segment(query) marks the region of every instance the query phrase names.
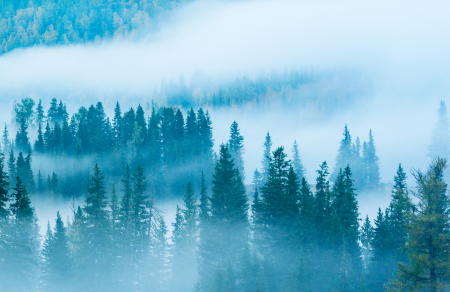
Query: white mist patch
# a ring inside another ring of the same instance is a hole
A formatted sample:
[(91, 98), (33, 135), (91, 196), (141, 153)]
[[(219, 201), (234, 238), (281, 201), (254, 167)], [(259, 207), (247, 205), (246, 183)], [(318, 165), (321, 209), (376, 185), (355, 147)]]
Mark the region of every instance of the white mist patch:
[(97, 44), (54, 47), (37, 47), (23, 50), (19, 49), (0, 57), (0, 100), (9, 102), (13, 98), (31, 96), (47, 99), (57, 96), (70, 98), (75, 102), (89, 101), (94, 97), (101, 100), (115, 99), (126, 99), (130, 97), (151, 97), (154, 89), (160, 85), (163, 78), (177, 80), (181, 71), (189, 81), (193, 73), (198, 70), (220, 76), (240, 72), (256, 73), (262, 68), (280, 70), (305, 67), (324, 68), (358, 67), (375, 72), (383, 85), (394, 83), (403, 86), (413, 86), (409, 89), (426, 88), (432, 84), (439, 85), (427, 88), (436, 92), (448, 78), (449, 52), (450, 45), (448, 28), (450, 23), (447, 13), (450, 5), (447, 1), (401, 1), (393, 3), (389, 1), (284, 1), (207, 2), (201, 1), (189, 5), (174, 15), (170, 22), (158, 33), (138, 42), (130, 42), (123, 40)]

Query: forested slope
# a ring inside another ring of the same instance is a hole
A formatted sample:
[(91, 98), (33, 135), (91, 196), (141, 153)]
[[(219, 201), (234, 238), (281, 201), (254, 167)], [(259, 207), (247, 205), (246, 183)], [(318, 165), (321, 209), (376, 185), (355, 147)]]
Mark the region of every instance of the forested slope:
[(87, 0), (36, 0), (32, 1), (24, 0), (5, 0), (0, 2), (0, 55), (18, 48), (24, 48), (39, 45), (83, 44), (116, 38), (125, 38), (134, 39), (148, 34), (157, 29), (159, 24), (172, 12), (188, 1), (169, 0), (157, 1), (146, 0), (142, 1), (106, 0), (97, 0), (93, 1)]

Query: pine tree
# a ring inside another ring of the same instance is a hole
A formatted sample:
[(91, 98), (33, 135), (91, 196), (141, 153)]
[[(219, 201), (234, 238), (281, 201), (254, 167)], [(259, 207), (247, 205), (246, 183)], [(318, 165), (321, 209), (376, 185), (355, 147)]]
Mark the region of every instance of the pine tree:
[(115, 144), (117, 149), (118, 149), (123, 146), (122, 143), (123, 143), (122, 130), (122, 115), (119, 103), (118, 101), (117, 103), (114, 110), (114, 117), (112, 121), (113, 127), (113, 131), (115, 139)]
[[(2, 237), (3, 231), (2, 233), (2, 228), (6, 222), (5, 222), (8, 218), (9, 212), (7, 208), (7, 204), (9, 200), (9, 193), (8, 195), (9, 187), (9, 177), (7, 172), (5, 172), (4, 157), (4, 155), (0, 153), (0, 224), (0, 238)], [(0, 243), (0, 247), (1, 249), (1, 245)]]
[(15, 144), (16, 148), (20, 150), (21, 151), (28, 151), (29, 148), (30, 150), (30, 144), (27, 129), (28, 131), (28, 126), (27, 113), (22, 108), (22, 110), (16, 113), (16, 120), (18, 124), (18, 131), (16, 135)]
[(369, 141), (363, 153), (363, 159), (365, 163), (366, 183), (366, 189), (373, 191), (379, 190), (380, 186), (380, 176), (379, 163), (379, 159), (376, 154), (376, 151), (372, 134), (372, 132), (370, 129), (369, 136)]
[(256, 168), (253, 174), (252, 183), (255, 189), (259, 187), (262, 187), (263, 183), (262, 180), (262, 176), (260, 172), (259, 172), (257, 168)]
[(2, 150), (3, 154), (7, 154), (9, 149), (11, 146), (11, 144), (9, 140), (8, 131), (6, 123), (5, 122), (5, 127), (3, 132), (1, 144), (2, 144)]
[(367, 271), (367, 268), (370, 263), (372, 255), (372, 248), (371, 244), (373, 239), (373, 228), (369, 219), (368, 215), (367, 215), (361, 228), (360, 235), (361, 233), (360, 240), (362, 248), (362, 256), (364, 264), (364, 267)]
[(318, 247), (325, 248), (328, 246), (329, 242), (330, 229), (331, 221), (331, 199), (330, 184), (327, 178), (328, 174), (328, 166), (326, 162), (323, 162), (320, 166), (320, 170), (317, 170), (318, 175), (316, 179), (316, 189), (314, 206), (315, 210), (315, 221), (315, 227), (317, 234), (317, 243)]
[(15, 184), (16, 172), (16, 160), (14, 155), (14, 151), (11, 147), (8, 160), (8, 170), (10, 181), (10, 185), (14, 185)]
[(244, 138), (240, 133), (238, 126), (238, 124), (234, 121), (231, 126), (230, 129), (230, 138), (228, 142), (229, 147), (229, 151), (234, 161), (234, 163), (239, 171), (243, 178), (245, 178), (244, 167), (244, 160), (243, 155), (245, 152), (243, 143), (244, 139)]
[(352, 178), (352, 174), (349, 166), (347, 166), (344, 171), (340, 171), (333, 186), (333, 200), (332, 205), (333, 223), (333, 240), (346, 263), (347, 267), (346, 273), (348, 273), (348, 283), (343, 287), (348, 287), (348, 291), (358, 291), (360, 287), (361, 271), (362, 267), (360, 247), (358, 243), (359, 235), (359, 221), (358, 205)]
[(413, 210), (413, 204), (408, 195), (408, 190), (406, 184), (406, 176), (400, 163), (395, 178), (394, 179), (395, 183), (393, 188), (391, 201), (388, 209), (389, 211), (389, 237), (390, 245), (394, 258), (394, 262), (406, 262), (407, 258), (403, 248), (406, 245), (408, 236), (407, 229), (410, 219), (410, 214)]
[(262, 178), (262, 184), (266, 184), (265, 183), (267, 180), (269, 168), (269, 165), (271, 157), (271, 148), (272, 146), (271, 137), (268, 132), (265, 139), (264, 146), (263, 144), (264, 149), (262, 162), (262, 174), (261, 172)]
[(0, 277), (4, 277), (1, 282), (4, 286), (4, 291), (35, 291), (37, 287), (37, 281), (39, 258), (39, 229), (34, 209), (31, 205), (31, 201), (27, 191), (19, 177), (16, 177), (16, 183), (11, 198), (10, 210), (11, 214), (11, 223), (8, 235), (10, 240), (6, 252), (5, 264), (7, 268), (2, 272)]
[(343, 136), (344, 136), (340, 143), (340, 145), (336, 159), (334, 170), (331, 176), (331, 180), (335, 180), (340, 170), (341, 169), (345, 169), (345, 167), (351, 163), (352, 163), (353, 158), (352, 147), (352, 139), (349, 131), (348, 130), (347, 125), (345, 125)]
[(414, 193), (419, 202), (416, 206), (417, 212), (413, 214), (411, 221), (408, 225), (408, 243), (405, 248), (409, 259), (409, 263), (400, 263), (396, 279), (390, 286), (391, 290), (398, 291), (445, 291), (450, 284), (449, 272), (450, 238), (449, 232), (450, 228), (448, 219), (450, 202), (447, 192), (447, 185), (443, 179), (443, 173), (446, 166), (446, 159), (438, 158), (431, 163), (429, 170), (425, 173), (417, 171), (413, 174), (417, 184), (417, 192)]
[(447, 115), (447, 108), (445, 103), (442, 99), (438, 111), (438, 120), (432, 134), (431, 142), (428, 148), (428, 154), (431, 158), (440, 157), (445, 158), (449, 157), (450, 151), (450, 127)]
[(262, 194), (259, 208), (261, 212), (259, 216), (262, 227), (261, 242), (257, 242), (260, 251), (271, 266), (273, 270), (272, 276), (274, 282), (278, 284), (270, 289), (277, 291), (281, 289), (280, 284), (286, 281), (283, 275), (287, 275), (288, 270), (293, 267), (290, 265), (295, 261), (296, 251), (297, 247), (292, 242), (295, 237), (295, 221), (299, 215), (299, 207), (298, 203), (299, 191), (298, 179), (291, 165), (286, 159), (286, 155), (283, 147), (279, 147), (273, 153), (269, 161), (269, 170), (267, 180), (262, 189)]
[(53, 153), (53, 134), (48, 121), (47, 122), (43, 138), (45, 147), (45, 152), (51, 154)]
[(292, 165), (296, 174), (300, 181), (304, 177), (306, 173), (306, 171), (301, 160), (298, 148), (298, 145), (296, 141), (294, 141), (292, 152), (293, 156)]
[(36, 142), (35, 140), (34, 149), (35, 153), (44, 153), (45, 147), (44, 139), (41, 126), (41, 123), (39, 123), (38, 126), (38, 136)]
[(370, 243), (373, 255), (368, 269), (367, 286), (370, 291), (384, 291), (384, 284), (388, 283), (393, 278), (396, 269), (391, 252), (392, 248), (390, 245), (389, 212), (383, 213), (379, 207), (376, 220), (374, 220), (373, 237)]
[(304, 176), (301, 181), (298, 199), (299, 217), (296, 224), (298, 229), (297, 232), (299, 232), (299, 238), (303, 246), (309, 246), (314, 244), (314, 231), (312, 227), (314, 226), (315, 213), (314, 204), (314, 197), (312, 192)]
[(41, 99), (40, 99), (36, 108), (36, 115), (35, 120), (39, 127), (42, 127), (43, 122), (44, 124), (45, 117), (45, 113), (43, 108)]
[(173, 266), (173, 277), (180, 279), (174, 283), (173, 288), (178, 291), (182, 291), (193, 284), (191, 280), (196, 277), (196, 253), (198, 233), (198, 209), (191, 182), (189, 181), (187, 185), (183, 199), (184, 204), (184, 208), (182, 209), (177, 208), (176, 222), (174, 225), (174, 235), (173, 240), (175, 244), (172, 262)]
[(81, 248), (80, 252), (82, 256), (79, 260), (78, 266), (80, 270), (78, 271), (81, 278), (79, 284), (85, 291), (97, 291), (101, 288), (104, 289), (110, 284), (108, 274), (110, 267), (110, 259), (108, 255), (109, 242), (110, 238), (109, 232), (110, 228), (109, 219), (109, 215), (107, 209), (107, 194), (104, 185), (104, 176), (96, 163), (94, 169), (94, 173), (89, 177), (87, 189), (86, 204), (83, 209), (84, 217), (84, 221), (82, 231)]
[(67, 235), (67, 232), (59, 212), (57, 214), (56, 223), (53, 232), (50, 230), (50, 226), (48, 225), (46, 236), (42, 253), (44, 264), (43, 275), (42, 279), (44, 284), (44, 291), (59, 291), (63, 290), (68, 291), (72, 290), (72, 261), (69, 246), (69, 239)]
[(57, 100), (56, 98), (52, 98), (47, 114), (47, 122), (49, 122), (53, 124), (58, 121), (58, 107)]
[(202, 229), (199, 248), (199, 282), (201, 286), (205, 291), (209, 291), (212, 287), (213, 283), (213, 273), (217, 268), (220, 262), (232, 263), (236, 267), (239, 260), (248, 240), (248, 204), (242, 179), (232, 159), (228, 146), (221, 145), (220, 150), (220, 157), (215, 166), (213, 178), (213, 182), (210, 212), (210, 217), (206, 220), (207, 224), (201, 223)]

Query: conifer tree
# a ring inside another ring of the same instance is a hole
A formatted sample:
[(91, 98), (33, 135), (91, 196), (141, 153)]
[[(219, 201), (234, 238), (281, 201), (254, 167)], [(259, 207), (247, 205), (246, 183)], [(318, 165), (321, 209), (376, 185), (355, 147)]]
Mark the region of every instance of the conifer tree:
[(1, 144), (2, 144), (2, 153), (6, 155), (8, 152), (10, 147), (11, 147), (10, 143), (11, 144), (9, 140), (8, 131), (6, 123), (5, 122), (5, 127), (3, 132)]
[(234, 161), (234, 163), (239, 171), (242, 177), (245, 178), (244, 167), (244, 162), (243, 155), (245, 152), (243, 143), (244, 139), (244, 138), (240, 133), (238, 126), (238, 124), (234, 121), (231, 126), (230, 129), (230, 138), (228, 142), (229, 147), (229, 151)]
[(48, 121), (47, 122), (43, 138), (45, 147), (45, 152), (48, 153), (52, 153), (53, 151), (53, 134)]
[[(4, 155), (0, 153), (0, 234), (2, 234), (3, 234), (2, 229), (8, 218), (9, 212), (7, 208), (7, 204), (9, 200), (9, 194), (8, 196), (9, 186), (9, 178), (8, 174), (5, 170), (4, 157)], [(0, 243), (0, 247), (1, 249), (1, 245)]]
[[(407, 226), (410, 221), (410, 215), (413, 210), (413, 204), (408, 195), (408, 191), (406, 183), (406, 176), (400, 163), (395, 178), (394, 179), (395, 183), (393, 188), (391, 201), (388, 208), (389, 216), (389, 239), (390, 245), (394, 259), (394, 262), (406, 262), (407, 258), (403, 247), (406, 245), (408, 237)], [(395, 264), (395, 271), (397, 267)]]
[(314, 206), (315, 210), (315, 227), (317, 234), (317, 245), (322, 248), (326, 248), (329, 243), (330, 227), (331, 223), (331, 199), (330, 184), (327, 178), (328, 174), (328, 166), (326, 162), (323, 162), (320, 166), (320, 170), (317, 170), (318, 175), (316, 179), (316, 189)]
[(348, 129), (346, 124), (343, 133), (343, 137), (340, 143), (340, 145), (336, 159), (336, 164), (335, 162), (334, 170), (330, 178), (334, 181), (336, 179), (340, 169), (345, 169), (345, 167), (351, 163), (352, 163), (353, 157), (352, 145), (352, 141), (350, 133)]
[(16, 172), (16, 160), (14, 155), (14, 151), (11, 147), (8, 160), (8, 170), (10, 181), (10, 185), (11, 185), (15, 184)]
[(40, 99), (36, 108), (36, 115), (35, 120), (39, 127), (42, 127), (43, 122), (44, 124), (45, 117), (45, 113), (43, 108), (41, 99)]
[(273, 271), (270, 276), (277, 285), (271, 288), (277, 291), (281, 289), (280, 283), (284, 283), (287, 279), (283, 277), (291, 267), (296, 254), (294, 245), (291, 243), (295, 237), (295, 220), (299, 215), (299, 207), (298, 203), (299, 189), (298, 179), (292, 167), (286, 159), (286, 155), (283, 147), (279, 147), (273, 152), (272, 157), (269, 162), (269, 170), (267, 180), (262, 189), (262, 193), (260, 205), (260, 220), (262, 224), (262, 241), (257, 243), (261, 252), (272, 267)]
[(47, 121), (51, 123), (55, 123), (57, 120), (57, 109), (58, 105), (57, 100), (56, 98), (52, 98), (49, 109), (48, 108), (47, 117)]
[(306, 173), (306, 171), (301, 160), (301, 158), (299, 152), (298, 145), (296, 141), (294, 141), (292, 152), (293, 156), (292, 157), (292, 165), (296, 174), (300, 181), (304, 177)]
[(371, 291), (384, 291), (384, 284), (385, 284), (392, 280), (395, 273), (396, 267), (395, 262), (393, 262), (391, 251), (392, 249), (390, 239), (389, 212), (383, 213), (379, 207), (376, 220), (374, 220), (373, 237), (370, 243), (373, 255), (368, 269), (367, 284), (367, 288)]
[(363, 158), (365, 163), (365, 172), (366, 188), (373, 191), (380, 189), (380, 180), (379, 159), (377, 155), (376, 156), (376, 151), (372, 134), (372, 132), (370, 129), (369, 136), (369, 140), (363, 154)]
[(80, 278), (79, 286), (86, 291), (97, 291), (101, 288), (108, 287), (109, 282), (108, 275), (110, 267), (110, 259), (108, 255), (108, 250), (110, 243), (110, 232), (109, 215), (107, 209), (107, 194), (104, 185), (104, 176), (96, 163), (94, 169), (94, 173), (89, 177), (87, 189), (86, 204), (83, 209), (84, 217), (83, 229), (81, 230), (82, 234), (80, 252), (82, 256), (77, 260), (81, 261), (78, 265), (79, 271)]
[(444, 158), (448, 158), (450, 155), (450, 127), (447, 115), (447, 108), (445, 103), (442, 99), (438, 111), (438, 120), (432, 134), (431, 142), (428, 148), (428, 155), (433, 158), (438, 156)]
[(262, 162), (262, 174), (261, 172), (262, 178), (262, 186), (267, 180), (269, 168), (269, 166), (271, 155), (271, 148), (272, 146), (271, 137), (269, 133), (270, 132), (268, 132), (265, 138), (265, 141), (263, 147), (264, 149)]
[(256, 168), (253, 174), (252, 183), (255, 189), (259, 187), (262, 187), (263, 183), (263, 179), (261, 174), (258, 170), (257, 168)]
[(450, 284), (449, 272), (450, 238), (449, 232), (450, 228), (448, 219), (449, 213), (449, 198), (447, 192), (447, 185), (443, 179), (443, 173), (446, 166), (446, 160), (441, 158), (436, 158), (431, 164), (428, 171), (424, 173), (417, 171), (413, 173), (417, 183), (417, 192), (412, 194), (417, 197), (419, 203), (415, 206), (418, 211), (412, 215), (411, 221), (408, 225), (408, 243), (405, 248), (409, 259), (409, 263), (400, 263), (396, 279), (390, 284), (390, 289), (396, 291), (445, 291)]
[(34, 149), (35, 153), (44, 153), (45, 148), (44, 137), (42, 132), (41, 123), (39, 123), (38, 126), (38, 136), (36, 142), (35, 140)]
[(242, 179), (232, 159), (228, 146), (221, 145), (220, 150), (220, 157), (215, 166), (213, 178), (212, 197), (210, 198), (211, 206), (210, 216), (207, 220), (207, 224), (202, 224), (202, 230), (200, 238), (199, 253), (199, 283), (204, 291), (213, 291), (213, 274), (217, 269), (219, 262), (228, 262), (234, 265), (235, 269), (247, 242), (248, 238), (248, 204)]
[(11, 196), (12, 200), (10, 205), (11, 219), (10, 229), (8, 233), (10, 241), (7, 248), (5, 263), (7, 269), (2, 272), (3, 279), (2, 280), (5, 287), (5, 291), (35, 291), (37, 287), (37, 281), (39, 258), (39, 229), (34, 209), (31, 205), (31, 201), (27, 191), (19, 177), (16, 177), (16, 183)]
[(372, 246), (371, 246), (373, 238), (373, 228), (369, 219), (368, 214), (365, 219), (363, 225), (362, 223), (360, 234), (361, 234), (360, 239), (362, 250), (362, 257), (364, 265), (364, 267), (367, 271), (367, 268), (370, 263), (372, 255)]
[(114, 117), (112, 121), (113, 131), (115, 139), (115, 144), (117, 149), (123, 146), (122, 143), (123, 143), (122, 132), (122, 115), (120, 107), (119, 102), (117, 102), (114, 111)]
[(333, 233), (334, 241), (337, 246), (337, 250), (341, 252), (341, 256), (344, 257), (348, 267), (346, 272), (349, 276), (347, 285), (350, 291), (358, 291), (360, 283), (362, 264), (360, 247), (358, 243), (359, 236), (358, 205), (352, 178), (352, 174), (349, 166), (347, 166), (344, 171), (340, 171), (333, 186), (333, 200), (332, 204), (333, 220)]
[(20, 150), (21, 151), (28, 151), (30, 148), (30, 144), (28, 136), (28, 124), (27, 115), (24, 109), (22, 109), (22, 110), (16, 113), (16, 120), (18, 124), (18, 131), (16, 135), (15, 144), (16, 148)]
[(69, 245), (69, 240), (67, 234), (67, 232), (59, 212), (57, 212), (56, 224), (52, 233), (49, 224), (48, 226), (42, 254), (44, 266), (42, 279), (44, 283), (44, 291), (62, 291), (60, 290), (70, 291), (73, 284), (71, 282), (73, 274), (72, 267), (73, 267)]
[(298, 199), (299, 214), (298, 221), (296, 224), (298, 229), (300, 240), (303, 246), (309, 246), (314, 244), (314, 231), (313, 229), (315, 216), (314, 201), (314, 197), (312, 192), (304, 176), (301, 180), (301, 182)]

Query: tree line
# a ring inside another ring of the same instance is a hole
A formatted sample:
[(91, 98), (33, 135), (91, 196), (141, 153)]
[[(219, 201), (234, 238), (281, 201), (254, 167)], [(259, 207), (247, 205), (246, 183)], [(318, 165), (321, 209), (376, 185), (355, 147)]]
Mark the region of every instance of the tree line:
[[(260, 189), (255, 184), (251, 203), (238, 168), (235, 164), (228, 145), (222, 144), (214, 167), (212, 185), (208, 188), (203, 173), (199, 178), (201, 186), (197, 193), (189, 180), (186, 186), (182, 206), (177, 208), (171, 240), (167, 236), (167, 226), (153, 196), (149, 194), (147, 180), (142, 166), (138, 165), (132, 173), (128, 165), (118, 187), (114, 184), (107, 190), (104, 174), (96, 164), (88, 181), (84, 206), (73, 206), (73, 216), (65, 223), (58, 212), (53, 230), (49, 224), (41, 249), (36, 216), (28, 193), (19, 176), (10, 192), (8, 174), (5, 170), (4, 157), (0, 158), (0, 243), (0, 285), (4, 291), (80, 291), (254, 291), (385, 291), (408, 291), (412, 290), (441, 291), (449, 285), (449, 199), (443, 174), (447, 160), (436, 158), (427, 172), (413, 171), (417, 186), (413, 193), (406, 187), (406, 176), (400, 164), (397, 172), (390, 205), (383, 213), (380, 209), (372, 225), (368, 217), (360, 224), (356, 191), (350, 166), (340, 169), (334, 183), (330, 183), (327, 162), (322, 163), (317, 173), (314, 193), (304, 176), (300, 181), (282, 146), (278, 148), (268, 158), (267, 180)], [(409, 196), (410, 192), (419, 200), (415, 204)]]
[(175, 10), (188, 1), (165, 0), (156, 2), (152, 1), (125, 1), (121, 0), (103, 1), (72, 0), (68, 1), (44, 0), (29, 1), (25, 0), (5, 0), (0, 3), (0, 55), (16, 48), (23, 48), (41, 45), (62, 45), (86, 43), (117, 38), (137, 38), (156, 30), (160, 23), (166, 19)]

